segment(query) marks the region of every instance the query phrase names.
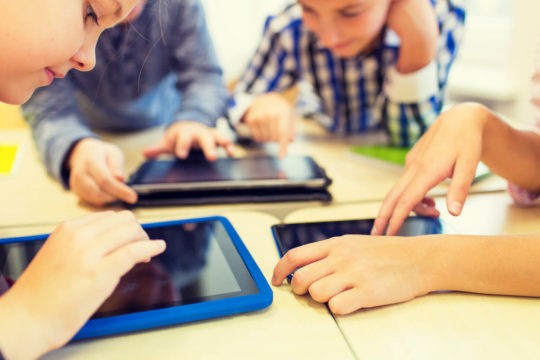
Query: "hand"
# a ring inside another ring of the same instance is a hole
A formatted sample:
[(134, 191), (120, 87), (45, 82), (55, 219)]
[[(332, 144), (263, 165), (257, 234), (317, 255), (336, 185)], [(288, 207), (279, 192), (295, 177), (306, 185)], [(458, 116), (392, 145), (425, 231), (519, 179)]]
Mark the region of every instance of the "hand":
[(192, 147), (200, 148), (203, 152), (207, 160), (212, 161), (217, 159), (216, 145), (224, 148), (229, 156), (234, 156), (233, 144), (215, 128), (211, 128), (205, 125), (195, 121), (179, 120), (169, 127), (161, 141), (157, 144), (144, 150), (145, 157), (150, 158), (154, 158), (162, 154), (172, 154), (181, 159), (187, 158)]
[(450, 213), (456, 216), (460, 214), (475, 174), (478, 163), (481, 159), (482, 153), (484, 126), (486, 122), (486, 113), (484, 108), (473, 104), (463, 104), (443, 113), (412, 149), (407, 156), (405, 172), (387, 195), (384, 200), (372, 230), (372, 235), (382, 235), (387, 227), (386, 234), (395, 235), (412, 209), (423, 215), (438, 216), (438, 212), (434, 209), (432, 200), (430, 205), (424, 198), (428, 191), (447, 178), (452, 178), (447, 195), (447, 206)]
[(158, 261), (149, 261), (151, 262), (136, 264), (130, 271), (125, 274), (117, 285), (114, 291), (98, 309), (99, 312), (107, 312), (127, 308), (141, 307), (150, 308), (159, 304), (177, 302), (181, 299), (179, 290), (175, 285), (172, 276), (162, 264)]
[(400, 39), (400, 53), (397, 65), (397, 70), (402, 73), (409, 73), (419, 70), (429, 64), (435, 57), (437, 49), (437, 42), (439, 33), (437, 17), (434, 9), (429, 0), (391, 0), (391, 3), (387, 19), (387, 26), (394, 31)]
[(120, 149), (115, 146), (93, 138), (80, 140), (74, 148), (68, 161), (70, 172), (69, 184), (72, 191), (76, 194), (83, 200), (93, 205), (100, 206), (119, 200), (129, 203), (135, 203), (137, 200), (137, 193), (125, 184), (124, 161), (123, 155)]
[(277, 93), (270, 93), (257, 97), (242, 119), (243, 122), (248, 126), (255, 141), (262, 142), (275, 141), (280, 144), (279, 155), (282, 159), (286, 155), (288, 143), (294, 140), (295, 136), (295, 119), (294, 110), (287, 100)]
[(111, 294), (119, 282), (120, 278), (136, 264), (147, 260), (165, 250), (165, 241), (150, 241), (144, 231), (137, 223), (132, 213), (125, 211), (116, 213), (110, 212), (96, 213), (63, 223), (52, 233), (28, 267), (14, 285), (0, 300), (0, 338), (2, 349), (7, 358), (36, 358), (48, 351), (61, 347), (81, 328), (86, 321)]
[(423, 260), (430, 258), (425, 254), (426, 248), (421, 242), (427, 240), (428, 236), (403, 238), (397, 237), (375, 237), (359, 235), (346, 235), (312, 243), (289, 250), (275, 267), (271, 283), (278, 287), (288, 275), (294, 272), (291, 284), (293, 292), (299, 295), (309, 293), (314, 300), (321, 303), (327, 303), (331, 311), (336, 314), (347, 314), (360, 309), (406, 301), (429, 292), (428, 273), (424, 268)]

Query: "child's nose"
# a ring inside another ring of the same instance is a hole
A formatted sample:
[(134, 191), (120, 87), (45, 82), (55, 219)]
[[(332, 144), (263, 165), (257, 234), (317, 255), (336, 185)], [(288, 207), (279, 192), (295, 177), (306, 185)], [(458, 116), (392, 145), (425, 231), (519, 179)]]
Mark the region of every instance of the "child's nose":
[(321, 23), (320, 28), (320, 32), (319, 36), (323, 46), (327, 48), (331, 48), (338, 44), (340, 39), (339, 34), (335, 25), (331, 23)]
[(74, 64), (74, 68), (77, 70), (86, 72), (92, 70), (95, 66), (96, 62), (95, 55), (95, 46), (88, 44), (84, 44), (74, 55), (71, 60)]

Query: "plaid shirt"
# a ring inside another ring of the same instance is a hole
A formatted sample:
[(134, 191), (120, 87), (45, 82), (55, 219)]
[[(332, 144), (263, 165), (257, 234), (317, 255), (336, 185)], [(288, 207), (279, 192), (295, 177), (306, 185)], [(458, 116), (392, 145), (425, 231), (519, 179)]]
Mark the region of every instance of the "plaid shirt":
[[(439, 36), (437, 54), (433, 63), (415, 73), (404, 75), (398, 74), (395, 68), (398, 59), (399, 39), (392, 31), (386, 29), (371, 53), (361, 54), (353, 58), (340, 58), (321, 46), (316, 36), (307, 29), (302, 21), (302, 10), (297, 3), (289, 5), (280, 14), (268, 18), (262, 40), (245, 73), (237, 85), (230, 103), (229, 112), (233, 126), (237, 123), (249, 106), (254, 96), (268, 92), (285, 90), (296, 84), (302, 84), (301, 89), (309, 88), (308, 93), (301, 91), (297, 105), (297, 109), (301, 116), (309, 117), (315, 114), (330, 131), (344, 135), (365, 132), (383, 127), (390, 136), (390, 144), (409, 147), (421, 136), (438, 115), (442, 108), (443, 94), (451, 64), (455, 58), (464, 27), (465, 13), (461, 0), (432, 0), (439, 22)], [(406, 84), (416, 84), (416, 89), (412, 88)]]

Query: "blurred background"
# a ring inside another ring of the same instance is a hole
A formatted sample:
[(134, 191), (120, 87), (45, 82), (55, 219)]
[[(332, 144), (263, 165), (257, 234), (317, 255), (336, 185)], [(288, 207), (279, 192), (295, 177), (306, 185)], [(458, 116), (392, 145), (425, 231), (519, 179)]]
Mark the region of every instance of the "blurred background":
[[(540, 33), (540, 0), (469, 0), (466, 5), (468, 12), (465, 37), (456, 62), (450, 75), (447, 104), (469, 100), (481, 102), (512, 120), (521, 122), (532, 123), (532, 109), (530, 103), (530, 83), (534, 61), (540, 61), (540, 57), (534, 54), (540, 52), (538, 37)], [(264, 20), (267, 15), (280, 10), (289, 0), (201, 0), (205, 6), (208, 21), (218, 55), (225, 71), (225, 77), (228, 82), (233, 81), (241, 74), (261, 37)]]
[[(510, 119), (525, 125), (533, 123), (533, 111), (530, 103), (531, 79), (534, 63), (540, 64), (540, 0), (468, 0), (466, 6), (468, 11), (465, 35), (457, 60), (450, 74), (447, 104), (471, 100), (481, 102)], [(225, 71), (225, 79), (229, 84), (238, 78), (245, 68), (261, 37), (264, 21), (267, 16), (278, 11), (292, 0), (201, 0), (205, 7), (208, 23), (218, 55)], [(0, 127), (13, 127), (9, 120), (18, 117), (13, 115), (17, 108), (0, 103)]]

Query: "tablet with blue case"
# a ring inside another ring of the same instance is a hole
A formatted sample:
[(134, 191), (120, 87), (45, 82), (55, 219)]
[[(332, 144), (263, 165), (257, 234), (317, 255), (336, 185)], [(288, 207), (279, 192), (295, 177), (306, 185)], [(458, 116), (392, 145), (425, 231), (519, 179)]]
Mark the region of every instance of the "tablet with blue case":
[[(144, 224), (143, 227), (152, 239), (164, 239), (167, 243), (166, 251), (149, 262), (136, 265), (130, 272), (123, 276), (114, 292), (75, 336), (75, 340), (116, 334), (178, 324), (263, 309), (272, 303), (273, 295), (268, 283), (231, 224), (225, 217), (211, 217)], [(3, 275), (15, 281), (37, 252), (48, 235), (0, 239), (0, 270)]]

